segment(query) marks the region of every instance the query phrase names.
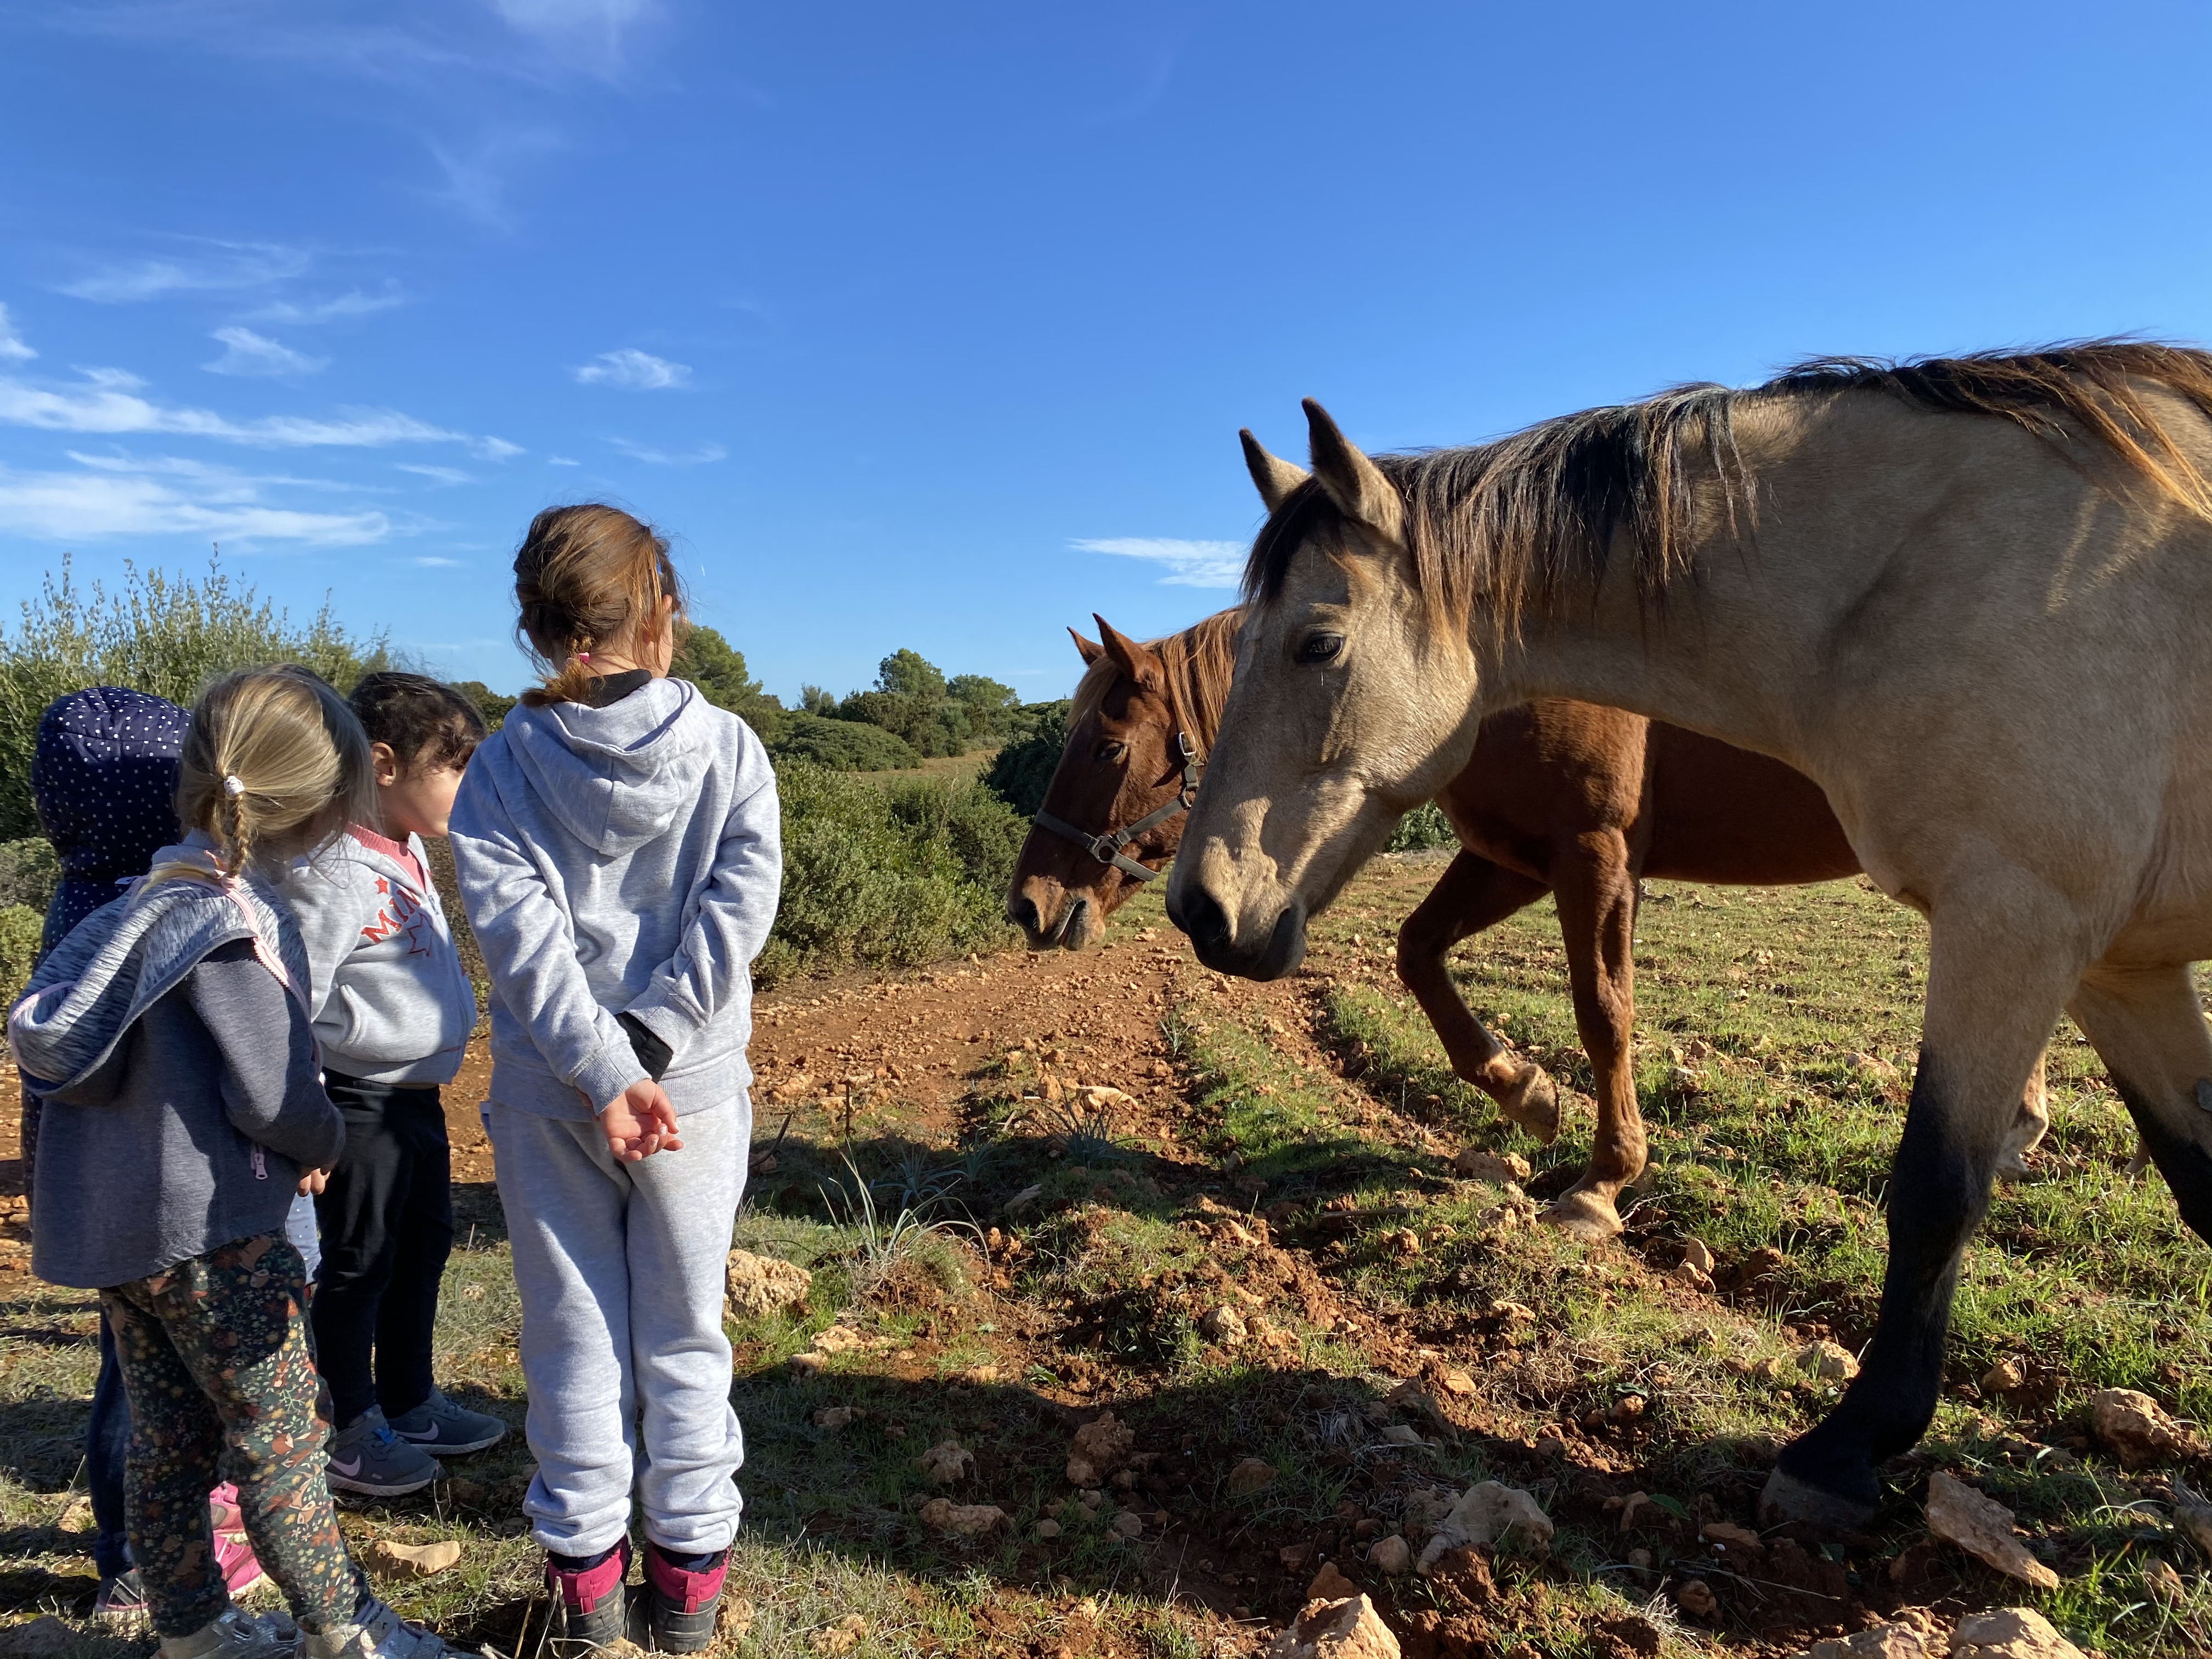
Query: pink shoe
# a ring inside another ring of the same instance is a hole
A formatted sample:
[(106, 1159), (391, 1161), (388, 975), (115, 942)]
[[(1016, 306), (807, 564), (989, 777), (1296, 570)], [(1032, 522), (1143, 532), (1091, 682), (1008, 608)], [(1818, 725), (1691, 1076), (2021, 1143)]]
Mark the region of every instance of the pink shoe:
[(631, 1640), (655, 1652), (696, 1654), (714, 1640), (726, 1571), (727, 1551), (712, 1554), (704, 1571), (684, 1568), (670, 1559), (659, 1546), (648, 1543), (646, 1559), (647, 1595), (633, 1606)]
[(619, 1641), (624, 1634), (627, 1601), (625, 1583), (631, 1561), (630, 1544), (625, 1536), (605, 1559), (580, 1571), (562, 1571), (548, 1559), (547, 1583), (558, 1630), (547, 1644), (555, 1659), (585, 1659)]
[(235, 1597), (261, 1582), (264, 1575), (245, 1532), (234, 1485), (227, 1482), (212, 1490), (210, 1498), (210, 1521), (217, 1563), (229, 1592)]

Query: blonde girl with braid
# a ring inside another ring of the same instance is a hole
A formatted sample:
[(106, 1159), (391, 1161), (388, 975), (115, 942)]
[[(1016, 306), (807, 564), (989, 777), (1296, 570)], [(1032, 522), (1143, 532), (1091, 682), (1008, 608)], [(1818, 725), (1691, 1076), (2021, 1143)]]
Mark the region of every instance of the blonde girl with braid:
[[(342, 1150), (343, 1121), (325, 1093), (308, 1012), (306, 952), (271, 878), (370, 809), (374, 791), (369, 742), (343, 699), (304, 670), (280, 668), (237, 672), (210, 686), (193, 711), (181, 753), (177, 807), (185, 834), (125, 896), (90, 916), (47, 957), (9, 1012), (9, 1036), (21, 1068), (46, 1101), (33, 1212), (33, 1271), (51, 1283), (98, 1290), (133, 1414), (125, 1485), (127, 1533), (165, 1659), (439, 1659), (444, 1644), (382, 1606), (348, 1556), (325, 1485), (316, 1380), (304, 1322), (306, 1270), (283, 1229), (296, 1189)], [(243, 1528), (292, 1615), (253, 1615), (231, 1605), (210, 1537), (206, 1496), (221, 1464), (235, 1481)]]

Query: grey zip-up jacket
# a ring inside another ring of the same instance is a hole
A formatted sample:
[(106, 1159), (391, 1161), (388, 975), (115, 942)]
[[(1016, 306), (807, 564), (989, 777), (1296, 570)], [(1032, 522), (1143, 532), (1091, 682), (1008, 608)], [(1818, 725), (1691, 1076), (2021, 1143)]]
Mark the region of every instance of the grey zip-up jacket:
[[(52, 1284), (98, 1289), (143, 1278), (240, 1238), (283, 1231), (302, 1170), (331, 1166), (344, 1145), (343, 1121), (324, 1091), (304, 1000), (287, 988), (306, 985), (306, 953), (276, 892), (257, 876), (226, 886), (188, 875), (140, 884), (84, 921), (45, 959), (9, 1015), (8, 1035), (20, 1067), (45, 1098), (33, 1211), (33, 1272)], [(156, 854), (154, 865), (212, 869), (209, 847), (198, 836)]]
[(418, 837), (400, 842), (354, 825), (321, 853), (292, 865), (281, 888), (300, 929), (308, 960), (313, 1026), (327, 1069), (344, 1076), (390, 1085), (443, 1085), (457, 1074), (478, 1012), (474, 990), (463, 968)]
[(744, 1054), (751, 1030), (750, 964), (767, 941), (781, 886), (780, 811), (773, 772), (761, 741), (740, 719), (714, 707), (687, 681), (654, 679), (603, 708), (570, 702), (514, 709), (472, 757), (451, 817), (450, 837), (463, 897), (493, 985), (491, 1096), (502, 1105), (549, 1117), (589, 1119), (647, 1073), (618, 1016), (630, 1015), (671, 1051), (661, 1081), (678, 1114), (717, 1105), (745, 1091), (752, 1078)]

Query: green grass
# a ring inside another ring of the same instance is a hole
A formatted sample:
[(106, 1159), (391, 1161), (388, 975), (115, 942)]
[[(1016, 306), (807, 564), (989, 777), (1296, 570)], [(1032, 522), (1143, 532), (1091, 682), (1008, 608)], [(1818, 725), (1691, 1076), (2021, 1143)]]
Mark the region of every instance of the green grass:
[[(1903, 1088), (1871, 1085), (1845, 1056), (1871, 1051), (1910, 1076), (1925, 966), (1925, 927), (1860, 882), (1793, 891), (1716, 891), (1656, 883), (1638, 921), (1638, 1093), (1651, 1133), (1652, 1169), (1624, 1206), (1629, 1249), (1663, 1268), (1694, 1236), (1728, 1265), (1768, 1249), (1781, 1265), (1724, 1307), (1741, 1328), (1723, 1334), (1673, 1291), (1624, 1286), (1594, 1307), (1558, 1240), (1517, 1242), (1505, 1261), (1449, 1253), (1380, 1267), (1353, 1258), (1376, 1292), (1420, 1304), (1439, 1273), (1457, 1299), (1495, 1293), (1528, 1302), (1553, 1345), (1575, 1352), (1581, 1388), (1539, 1397), (1574, 1409), (1665, 1366), (1663, 1445), (1644, 1447), (1641, 1472), (1686, 1503), (1711, 1480), (1710, 1449), (1733, 1437), (1750, 1447), (1807, 1427), (1833, 1398), (1826, 1388), (1737, 1373), (1816, 1330), (1857, 1348), (1871, 1331), (1886, 1251), (1881, 1201), (1903, 1115)], [(1919, 1474), (1948, 1463), (2018, 1510), (2025, 1530), (2069, 1577), (2044, 1610), (2107, 1653), (2167, 1651), (2181, 1634), (2204, 1641), (2203, 1608), (2147, 1603), (2138, 1578), (2145, 1552), (2170, 1555), (2196, 1583), (2199, 1565), (2143, 1498), (2143, 1482), (2080, 1463), (2087, 1395), (2106, 1386), (2142, 1389), (2189, 1420), (2212, 1415), (2211, 1252), (2182, 1225), (2162, 1181), (2126, 1174), (2135, 1140), (2125, 1115), (2079, 1034), (2063, 1025), (2050, 1053), (2051, 1130), (2034, 1180), (2000, 1190), (1967, 1258), (1954, 1314), (1946, 1394), (1933, 1434), (1897, 1480), (1883, 1523), (1894, 1546), (1917, 1533)], [(1590, 1120), (1572, 1115), (1559, 1145), (1540, 1150), (1498, 1119), (1485, 1097), (1451, 1077), (1425, 1021), (1395, 987), (1366, 975), (1343, 980), (1321, 1000), (1324, 1030), (1379, 1096), (1407, 1112), (1470, 1127), (1472, 1139), (1529, 1157), (1539, 1188), (1586, 1157)], [(1493, 929), (1466, 954), (1458, 977), (1472, 1004), (1565, 1084), (1589, 1084), (1560, 980), (1563, 960), (1548, 903)], [(1997, 1358), (2030, 1357), (2045, 1387), (2020, 1405), (1982, 1397), (1975, 1382)], [(1318, 931), (1343, 953), (1377, 913), (1356, 901)], [(1669, 1082), (1688, 1044), (1707, 1045), (1692, 1091)], [(2002, 1599), (2036, 1600), (1973, 1569), (1966, 1577)], [(1522, 1364), (1542, 1370), (1542, 1345)]]

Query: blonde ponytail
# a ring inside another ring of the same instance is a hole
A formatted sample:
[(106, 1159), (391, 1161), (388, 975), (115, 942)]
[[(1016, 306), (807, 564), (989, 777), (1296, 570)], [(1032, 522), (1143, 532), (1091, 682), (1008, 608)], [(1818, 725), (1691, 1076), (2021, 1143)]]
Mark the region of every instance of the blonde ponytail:
[(180, 821), (213, 838), (222, 873), (235, 878), (258, 860), (274, 865), (315, 850), (341, 832), (349, 822), (375, 822), (375, 791), (368, 740), (356, 717), (332, 688), (304, 669), (289, 666), (239, 671), (209, 685), (195, 707), (181, 756), (177, 805)]

